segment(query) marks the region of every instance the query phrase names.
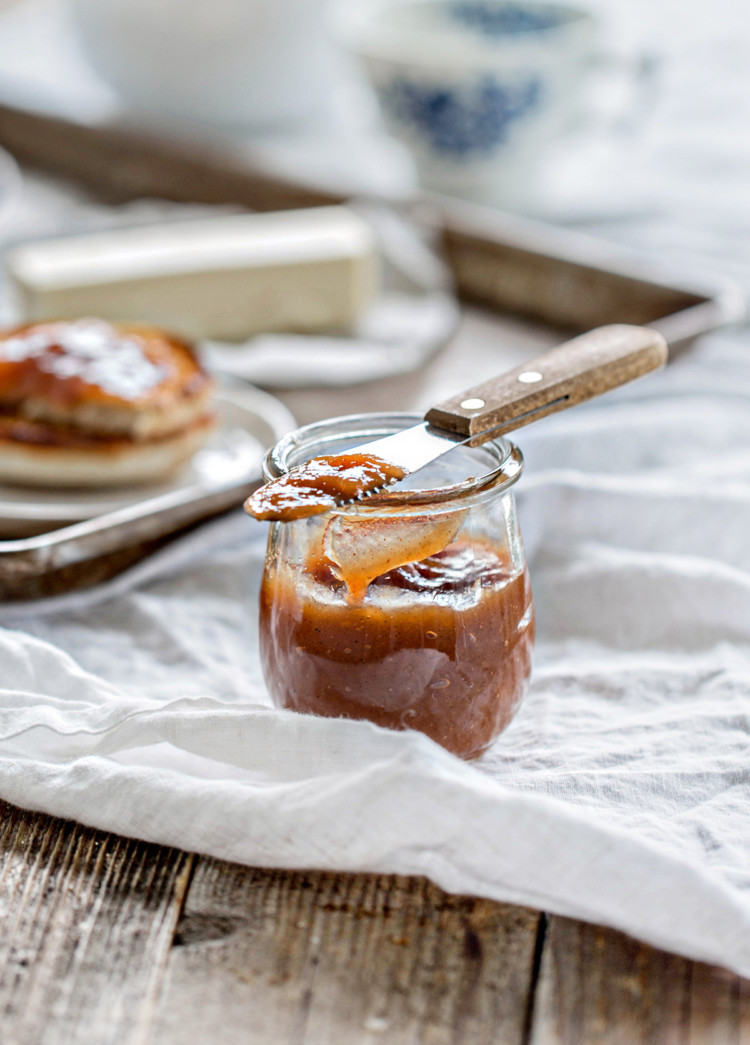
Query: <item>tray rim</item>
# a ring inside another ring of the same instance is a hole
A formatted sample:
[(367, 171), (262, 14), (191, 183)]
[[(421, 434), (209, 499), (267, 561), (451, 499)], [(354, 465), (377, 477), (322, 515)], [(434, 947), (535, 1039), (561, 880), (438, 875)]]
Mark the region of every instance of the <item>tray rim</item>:
[(750, 313), (750, 299), (738, 282), (731, 278), (655, 259), (648, 252), (609, 241), (592, 234), (549, 224), (538, 220), (451, 197), (425, 192), (422, 204), (414, 208), (422, 213), (422, 220), (436, 231), (447, 236), (461, 236), (486, 248), (505, 247), (646, 287), (653, 287), (698, 300), (680, 307), (649, 324), (663, 334), (670, 345), (679, 344), (724, 326), (738, 324), (747, 320)]

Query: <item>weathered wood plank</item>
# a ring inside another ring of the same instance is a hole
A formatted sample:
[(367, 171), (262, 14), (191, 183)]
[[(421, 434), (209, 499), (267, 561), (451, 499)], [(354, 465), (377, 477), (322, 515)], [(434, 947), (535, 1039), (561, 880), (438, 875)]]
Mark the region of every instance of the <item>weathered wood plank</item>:
[(22, 811), (0, 802), (0, 1040), (7, 1045), (123, 1045), (142, 1041), (151, 1017), (194, 859), (174, 850), (123, 839), (67, 822)]
[(255, 1045), (322, 1045), (487, 1043), (561, 1045), (750, 1045), (750, 983), (723, 971), (653, 950), (619, 933), (559, 918), (549, 920), (537, 982), (534, 967), (540, 917), (534, 912), (469, 898), (448, 896), (422, 879), (262, 871), (202, 859), (178, 922), (192, 863), (190, 856), (0, 805), (0, 1039), (4, 1045), (162, 1045), (204, 1043), (220, 1035), (223, 1045), (251, 1041)]
[(448, 896), (422, 879), (261, 871), (209, 860), (200, 862), (187, 897), (150, 1045), (188, 1044), (210, 1041), (219, 1031), (222, 1045), (251, 1042), (255, 1045), (350, 1045), (386, 1041), (391, 1045), (503, 1042), (511, 1045), (524, 1039), (539, 914), (527, 910), (474, 899)]
[(688, 1020), (689, 1032), (687, 1040), (692, 1045), (750, 1045), (750, 982), (723, 970), (698, 963), (690, 963), (690, 985), (688, 1003)]
[(618, 932), (561, 918), (551, 918), (545, 940), (532, 1020), (530, 1045), (747, 1045), (750, 1040), (750, 983), (720, 969), (699, 964), (650, 948)]

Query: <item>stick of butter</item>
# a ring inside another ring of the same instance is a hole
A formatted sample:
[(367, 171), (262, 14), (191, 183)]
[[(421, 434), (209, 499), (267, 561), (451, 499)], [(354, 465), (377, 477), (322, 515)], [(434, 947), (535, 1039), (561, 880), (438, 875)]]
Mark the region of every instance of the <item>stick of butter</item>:
[(23, 320), (76, 318), (91, 315), (110, 320), (148, 323), (170, 329), (191, 338), (243, 339), (260, 332), (285, 330), (299, 332), (347, 330), (373, 299), (379, 283), (379, 268), (374, 236), (368, 224), (343, 205), (272, 213), (229, 215), (215, 218), (171, 222), (24, 244), (11, 249), (5, 256), (5, 269), (16, 291)]

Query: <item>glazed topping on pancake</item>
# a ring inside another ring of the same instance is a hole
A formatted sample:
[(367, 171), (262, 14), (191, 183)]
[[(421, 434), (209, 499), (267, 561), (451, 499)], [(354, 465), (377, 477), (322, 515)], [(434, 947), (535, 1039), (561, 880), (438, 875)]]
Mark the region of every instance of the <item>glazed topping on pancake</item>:
[(78, 321), (33, 324), (10, 331), (0, 338), (0, 402), (13, 403), (29, 397), (38, 397), (70, 406), (93, 401), (129, 403), (147, 402), (196, 391), (195, 385), (204, 375), (187, 347), (155, 330), (118, 328), (98, 319), (83, 319)]

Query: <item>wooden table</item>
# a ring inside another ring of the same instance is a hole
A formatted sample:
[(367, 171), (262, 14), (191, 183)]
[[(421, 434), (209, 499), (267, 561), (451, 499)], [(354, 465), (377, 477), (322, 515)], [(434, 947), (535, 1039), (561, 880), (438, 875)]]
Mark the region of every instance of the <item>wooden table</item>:
[(653, 950), (615, 932), (490, 901), (447, 895), (423, 879), (253, 869), (122, 838), (0, 804), (0, 1039), (4, 1045), (188, 1045), (217, 1042), (223, 1045), (321, 1045), (497, 1043), (504, 1045), (683, 1043), (734, 1045), (750, 1041), (750, 983), (724, 972)]

